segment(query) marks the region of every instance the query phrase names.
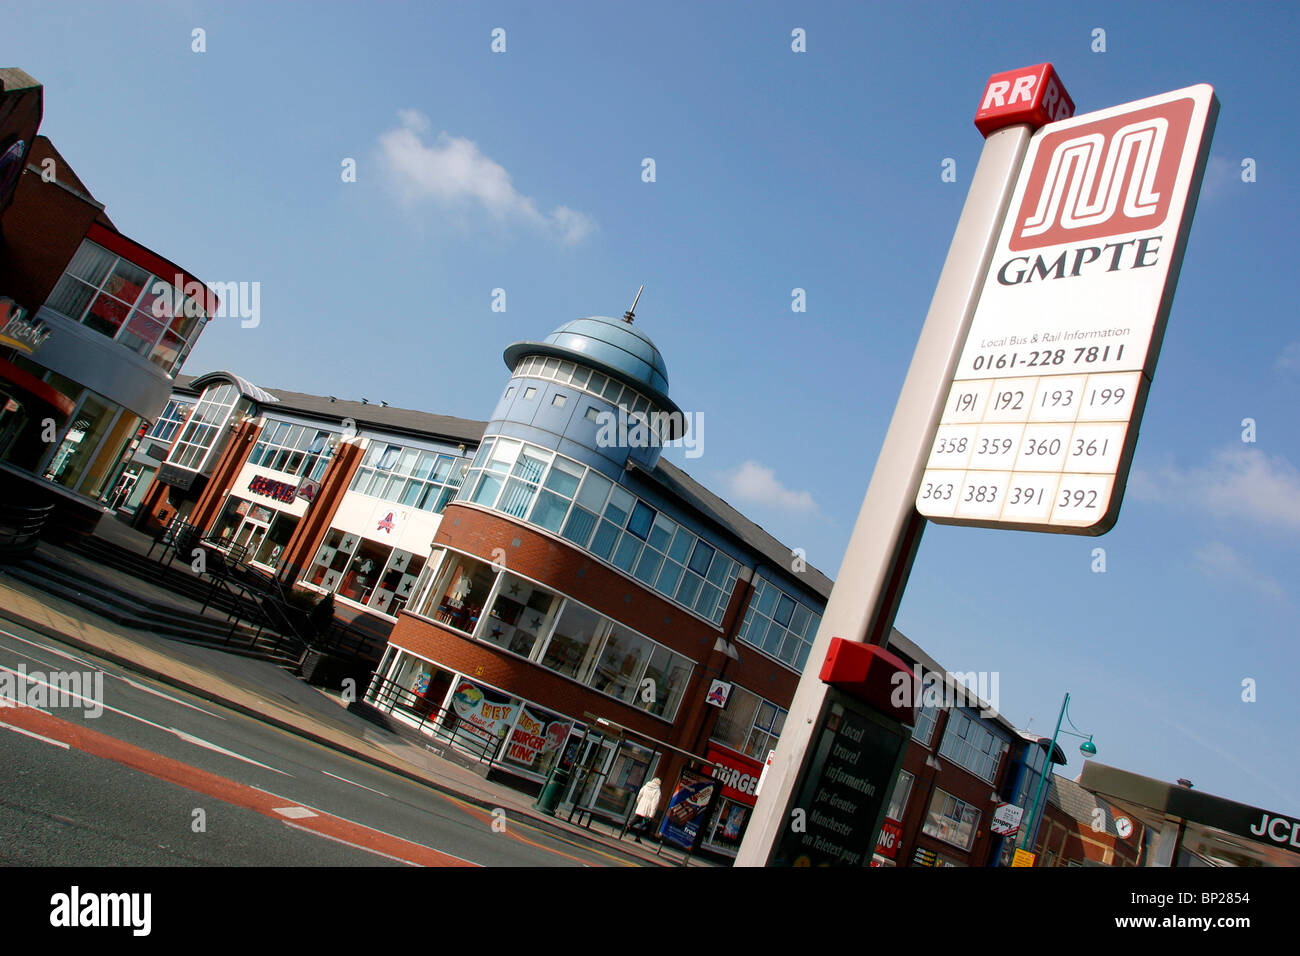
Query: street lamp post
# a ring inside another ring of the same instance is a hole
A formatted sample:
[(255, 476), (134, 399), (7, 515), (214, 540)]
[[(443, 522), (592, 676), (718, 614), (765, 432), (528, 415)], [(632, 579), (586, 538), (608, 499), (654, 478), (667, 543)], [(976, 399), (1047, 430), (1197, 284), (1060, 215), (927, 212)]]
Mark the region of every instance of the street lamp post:
[[(1045, 799), (1045, 793), (1048, 776), (1052, 771), (1053, 759), (1056, 749), (1057, 738), (1063, 733), (1084, 739), (1084, 743), (1080, 747), (1081, 753), (1088, 757), (1096, 756), (1097, 749), (1092, 740), (1093, 735), (1081, 733), (1068, 716), (1068, 705), (1071, 695), (1066, 692), (1056, 727), (1047, 751), (1044, 769), (1030, 807), (1030, 819), (1022, 831), (1021, 848), (1032, 849), (1035, 843), (1038, 830), (1045, 807), (1040, 808), (1040, 798)], [(1072, 730), (1062, 731), (1062, 721), (1068, 721)]]

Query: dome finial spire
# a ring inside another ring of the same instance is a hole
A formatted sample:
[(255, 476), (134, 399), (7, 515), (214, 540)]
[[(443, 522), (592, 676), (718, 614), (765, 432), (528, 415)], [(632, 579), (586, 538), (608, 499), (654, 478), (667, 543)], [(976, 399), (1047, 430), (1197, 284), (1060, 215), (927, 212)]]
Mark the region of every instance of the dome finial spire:
[(623, 315), (623, 321), (629, 324), (632, 324), (634, 320), (634, 311), (640, 296), (644, 289), (643, 283), (640, 287), (632, 305)]

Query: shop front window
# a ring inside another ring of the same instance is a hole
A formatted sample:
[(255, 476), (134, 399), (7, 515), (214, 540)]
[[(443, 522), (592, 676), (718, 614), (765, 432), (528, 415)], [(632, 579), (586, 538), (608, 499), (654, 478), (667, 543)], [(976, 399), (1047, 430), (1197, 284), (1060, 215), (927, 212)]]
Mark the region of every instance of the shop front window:
[(277, 569), (282, 554), (299, 522), (300, 518), (281, 512), (276, 514), (253, 559), (256, 563)]
[(138, 430), (142, 420), (123, 409), (100, 445), (76, 491), (90, 498), (99, 499), (111, 490), (107, 487), (123, 458), (128, 445)]
[(413, 586), (423, 568), (424, 558), (407, 551), (396, 549), (393, 553), (382, 575), (371, 599), (371, 606), (382, 613), (395, 616), (406, 604), (410, 597)]
[(965, 850), (969, 849), (973, 842), (980, 816), (979, 811), (973, 806), (965, 803), (941, 790), (936, 790), (929, 806), (926, 819), (922, 829), (924, 833)]
[(512, 574), (505, 573), (480, 637), (485, 641), (525, 657), (531, 656), (538, 642), (549, 630), (560, 601), (554, 594)]
[(479, 619), (483, 603), (490, 593), (496, 574), (496, 569), (491, 565), (468, 556), (459, 555), (447, 562), (435, 588), (434, 616), (437, 621), (468, 634), (472, 634)]
[(542, 660), (542, 665), (585, 684), (590, 677), (607, 623), (601, 616), (582, 606), (570, 601), (565, 606)]
[(60, 445), (51, 458), (44, 477), (68, 489), (75, 488), (90, 464), (98, 445), (109, 429), (117, 409), (88, 392), (80, 408), (76, 413)]
[(710, 848), (732, 856), (738, 853), (745, 826), (752, 811), (751, 807), (730, 798), (723, 798), (717, 806), (705, 832), (704, 844)]
[(362, 539), (359, 543), (351, 561), (347, 567), (336, 593), (340, 596), (359, 603), (365, 604), (375, 589), (379, 580), (379, 575), (387, 560), (391, 549), (386, 546)]
[(640, 671), (644, 656), (648, 656), (651, 646), (643, 638), (615, 627), (608, 636), (597, 664), (592, 684), (596, 689), (626, 702), (637, 688), (634, 682)]

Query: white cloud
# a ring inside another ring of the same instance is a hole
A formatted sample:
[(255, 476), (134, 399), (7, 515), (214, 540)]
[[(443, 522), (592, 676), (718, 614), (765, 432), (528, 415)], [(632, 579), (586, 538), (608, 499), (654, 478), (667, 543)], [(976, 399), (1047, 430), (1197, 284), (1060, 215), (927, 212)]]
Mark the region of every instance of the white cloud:
[(1284, 457), (1267, 455), (1259, 449), (1244, 445), (1221, 448), (1207, 464), (1185, 468), (1169, 463), (1135, 472), (1129, 487), (1134, 494), (1145, 500), (1170, 502), (1199, 509), (1219, 518), (1251, 521), (1271, 528), (1300, 531), (1300, 472)]
[(1216, 199), (1223, 195), (1234, 182), (1239, 179), (1241, 169), (1237, 161), (1218, 156), (1212, 155), (1209, 159), (1203, 178), (1200, 197), (1205, 200), (1211, 200)]
[(796, 512), (812, 512), (818, 509), (811, 493), (805, 491), (795, 491), (786, 487), (777, 479), (773, 470), (753, 460), (747, 460), (733, 473), (726, 478), (730, 496), (744, 501)]
[(412, 204), (427, 200), (448, 204), (467, 202), (477, 204), (498, 220), (523, 223), (555, 237), (565, 244), (575, 244), (594, 231), (595, 223), (589, 216), (565, 206), (557, 206), (549, 213), (542, 213), (533, 199), (518, 192), (505, 168), (481, 152), (474, 141), (440, 132), (431, 143), (424, 142), (432, 129), (429, 119), (418, 110), (399, 110), (400, 127), (381, 134), (379, 141), (381, 156), (390, 179), (405, 203)]
[(1285, 590), (1275, 578), (1257, 570), (1238, 552), (1227, 544), (1215, 541), (1196, 549), (1193, 553), (1193, 558), (1199, 570), (1208, 577), (1226, 585), (1244, 585), (1267, 596), (1285, 601)]
[(1277, 360), (1276, 364), (1279, 369), (1295, 371), (1300, 371), (1300, 341), (1296, 341), (1290, 343), (1284, 347)]

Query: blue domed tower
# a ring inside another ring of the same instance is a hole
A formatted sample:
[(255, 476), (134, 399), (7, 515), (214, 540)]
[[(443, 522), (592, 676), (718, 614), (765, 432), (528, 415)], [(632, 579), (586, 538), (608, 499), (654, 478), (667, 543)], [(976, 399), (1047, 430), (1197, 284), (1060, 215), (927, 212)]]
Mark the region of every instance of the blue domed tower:
[(592, 467), (616, 480), (631, 460), (653, 472), (664, 443), (684, 436), (685, 416), (668, 395), (668, 373), (662, 356), (650, 338), (634, 325), (631, 310), (620, 319), (598, 316), (576, 319), (561, 326), (542, 341), (519, 341), (505, 349), (504, 360), (513, 373), (485, 431), (485, 440), (498, 435), (534, 444)]

